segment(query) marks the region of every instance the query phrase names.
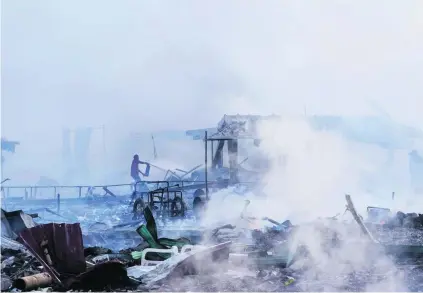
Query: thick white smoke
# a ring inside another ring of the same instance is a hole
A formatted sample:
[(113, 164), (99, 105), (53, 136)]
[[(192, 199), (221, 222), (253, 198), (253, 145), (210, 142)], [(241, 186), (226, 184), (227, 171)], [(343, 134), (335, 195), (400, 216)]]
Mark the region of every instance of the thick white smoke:
[[(263, 123), (258, 130), (263, 138), (260, 149), (272, 158), (272, 167), (263, 179), (265, 186), (264, 190), (266, 197), (260, 198), (251, 194), (241, 196), (229, 190), (223, 191), (213, 195), (203, 222), (208, 225), (219, 222), (229, 222), (240, 225), (240, 229), (245, 228), (240, 217), (246, 197), (252, 201), (247, 214), (260, 218), (269, 217), (281, 222), (289, 218), (294, 224), (303, 224), (292, 237), (293, 245), (303, 244), (307, 246), (312, 262), (295, 264), (296, 268), (304, 271), (304, 277), (315, 283), (321, 281), (326, 291), (349, 286), (348, 281), (344, 278), (353, 274), (374, 274), (371, 279), (367, 278), (368, 285), (363, 289), (370, 291), (379, 290), (404, 290), (405, 286), (391, 259), (386, 256), (378, 246), (370, 242), (361, 232), (349, 213), (343, 215), (346, 203), (345, 194), (350, 193), (358, 210), (363, 216), (368, 202), (377, 202), (383, 206), (384, 202), (367, 194), (362, 186), (362, 178), (367, 174), (371, 174), (375, 169), (363, 153), (358, 152), (344, 139), (331, 133), (314, 131), (304, 119), (289, 118)], [(339, 213), (342, 214), (337, 222), (332, 221), (308, 224), (320, 217), (332, 217)], [(343, 241), (334, 248), (328, 248), (328, 237), (335, 235)], [(321, 232), (326, 229), (330, 229), (330, 235)], [(303, 290), (313, 290), (311, 286)], [(342, 221), (347, 220), (348, 226)]]

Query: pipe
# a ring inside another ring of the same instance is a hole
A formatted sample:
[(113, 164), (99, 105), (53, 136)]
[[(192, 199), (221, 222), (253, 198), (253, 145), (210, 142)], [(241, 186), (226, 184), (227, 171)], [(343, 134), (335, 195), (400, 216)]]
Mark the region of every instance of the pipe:
[(41, 274), (37, 274), (20, 278), (15, 280), (13, 284), (13, 287), (23, 291), (23, 290), (27, 290), (27, 291), (42, 287), (46, 287), (52, 284), (53, 280), (51, 276), (47, 273), (39, 273)]

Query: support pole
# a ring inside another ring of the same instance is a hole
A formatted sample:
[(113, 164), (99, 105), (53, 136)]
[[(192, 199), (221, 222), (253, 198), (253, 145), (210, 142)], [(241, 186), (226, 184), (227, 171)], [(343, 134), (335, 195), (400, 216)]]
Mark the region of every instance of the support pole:
[(207, 131), (205, 131), (205, 135), (204, 139), (205, 145), (205, 179), (206, 193), (206, 197), (207, 201), (209, 198), (208, 181), (208, 158), (207, 160), (208, 154), (208, 148), (207, 150), (208, 144), (208, 136)]
[(370, 240), (374, 243), (378, 243), (374, 238), (373, 236), (367, 228), (358, 214), (355, 208), (350, 195), (346, 194), (345, 196), (347, 203), (347, 210), (349, 210), (353, 216), (353, 217), (358, 224), (362, 231), (368, 238)]
[(57, 213), (60, 213), (60, 195), (58, 192), (57, 197)]
[(214, 153), (214, 142), (212, 139), (211, 144), (211, 156), (210, 156), (212, 164), (212, 169), (214, 169), (213, 167)]

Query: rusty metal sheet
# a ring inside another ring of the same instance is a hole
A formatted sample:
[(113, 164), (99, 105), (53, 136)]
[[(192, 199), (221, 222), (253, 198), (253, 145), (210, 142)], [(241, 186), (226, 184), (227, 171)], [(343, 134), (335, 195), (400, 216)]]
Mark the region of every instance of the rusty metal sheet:
[[(54, 268), (57, 273), (67, 275), (76, 275), (86, 271), (86, 266), (83, 247), (82, 232), (79, 223), (71, 224), (61, 224), (52, 223), (41, 225), (22, 231), (19, 235), (19, 241), (25, 245), (31, 252), (36, 254), (45, 263)], [(42, 241), (47, 241), (46, 245), (52, 264), (50, 264), (41, 245)]]

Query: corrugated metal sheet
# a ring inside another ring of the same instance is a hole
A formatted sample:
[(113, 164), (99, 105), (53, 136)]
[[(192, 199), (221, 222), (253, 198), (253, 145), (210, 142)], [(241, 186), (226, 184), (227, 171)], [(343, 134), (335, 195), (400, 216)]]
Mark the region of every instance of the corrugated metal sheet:
[(52, 267), (60, 274), (80, 274), (86, 270), (86, 265), (83, 248), (82, 232), (79, 223), (73, 224), (58, 224), (53, 223), (49, 224), (41, 225), (22, 231), (20, 234), (20, 240), (31, 252), (35, 253), (46, 263), (48, 263), (44, 252), (40, 244), (46, 239), (48, 242), (47, 246), (48, 248), (49, 254), (53, 263)]

